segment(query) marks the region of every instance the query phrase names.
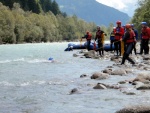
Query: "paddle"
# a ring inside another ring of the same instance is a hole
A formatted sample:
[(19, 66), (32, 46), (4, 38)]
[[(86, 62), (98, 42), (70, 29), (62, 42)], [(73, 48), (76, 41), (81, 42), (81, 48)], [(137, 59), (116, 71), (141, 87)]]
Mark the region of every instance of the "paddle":
[(120, 44), (121, 42), (121, 54), (123, 57), (124, 51), (124, 41), (121, 40)]
[(94, 40), (93, 46), (93, 50), (96, 50), (96, 44)]

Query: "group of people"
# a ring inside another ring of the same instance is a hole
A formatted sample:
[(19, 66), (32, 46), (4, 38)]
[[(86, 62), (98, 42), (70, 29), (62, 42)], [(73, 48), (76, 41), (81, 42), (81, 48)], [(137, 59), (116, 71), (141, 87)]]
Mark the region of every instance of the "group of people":
[[(116, 55), (119, 56), (123, 55), (121, 64), (124, 64), (126, 59), (133, 64), (135, 64), (135, 63), (129, 56), (132, 52), (133, 49), (134, 51), (134, 53), (137, 54), (136, 47), (136, 43), (138, 39), (138, 33), (136, 29), (134, 29), (134, 24), (126, 24), (125, 26), (121, 26), (121, 21), (117, 21), (116, 24), (117, 26), (113, 28), (112, 32), (110, 34), (110, 49), (113, 50), (113, 44), (115, 49), (114, 50)], [(144, 51), (144, 54), (149, 54), (149, 45), (148, 47), (150, 36), (150, 29), (147, 24), (147, 22), (141, 22), (141, 26), (140, 43), (140, 50), (139, 54), (143, 54)], [(105, 37), (106, 33), (100, 29), (100, 26), (97, 26), (97, 29), (95, 37), (95, 42), (96, 40), (98, 44), (98, 48), (97, 51), (99, 51), (99, 55), (102, 56), (104, 55), (104, 35)], [(90, 45), (92, 37), (91, 33), (88, 31), (84, 37), (81, 38), (87, 38), (87, 49), (90, 50)]]

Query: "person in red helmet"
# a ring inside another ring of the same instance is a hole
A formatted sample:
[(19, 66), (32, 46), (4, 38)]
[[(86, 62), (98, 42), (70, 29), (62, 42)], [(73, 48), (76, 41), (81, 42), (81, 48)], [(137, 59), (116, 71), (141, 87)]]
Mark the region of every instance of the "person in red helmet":
[(144, 54), (149, 54), (149, 46), (148, 45), (150, 37), (150, 29), (147, 25), (147, 22), (142, 22), (141, 25), (142, 25), (141, 36), (141, 49), (140, 54), (143, 54), (143, 50), (144, 50)]
[(117, 56), (120, 55), (121, 57), (121, 45), (120, 38), (121, 40), (124, 34), (124, 29), (125, 28), (121, 27), (121, 21), (118, 21), (116, 22), (117, 26), (114, 31), (115, 37), (115, 42), (114, 43), (115, 49)]
[(89, 52), (90, 48), (90, 45), (92, 37), (92, 34), (88, 31), (87, 31), (85, 36), (81, 38), (86, 38), (87, 42), (87, 49)]
[(126, 48), (124, 53), (123, 56), (122, 60), (121, 65), (124, 64), (126, 59), (133, 64), (135, 64), (135, 63), (130, 57), (129, 59), (129, 54), (130, 54), (133, 48), (135, 40), (135, 34), (133, 30), (132, 29), (130, 24), (126, 24), (125, 28), (126, 26), (126, 31), (124, 35), (123, 39), (120, 39), (126, 43)]

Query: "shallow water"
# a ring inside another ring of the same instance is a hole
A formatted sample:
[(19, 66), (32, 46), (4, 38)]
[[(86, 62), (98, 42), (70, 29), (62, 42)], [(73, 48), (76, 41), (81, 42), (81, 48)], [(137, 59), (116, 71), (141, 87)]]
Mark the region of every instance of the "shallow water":
[[(126, 76), (122, 77), (118, 76), (111, 76), (109, 79), (100, 81), (98, 80), (91, 80), (90, 77), (80, 79), (80, 75), (84, 73), (91, 75), (93, 73), (97, 71), (101, 71), (109, 65), (114, 64), (108, 59), (97, 60), (95, 59), (86, 59), (77, 57), (73, 57), (73, 53), (75, 53), (78, 51), (64, 52), (64, 50), (67, 46), (67, 43), (43, 43), (39, 44), (29, 44), (7, 45), (0, 45), (0, 87), (1, 91), (0, 96), (0, 102), (1, 104), (0, 109), (0, 113), (113, 113), (123, 107), (131, 105), (144, 104), (150, 104), (150, 98), (148, 94), (141, 91), (139, 91), (134, 95), (125, 95), (119, 90), (107, 89), (109, 90), (94, 90), (92, 86), (100, 82), (111, 84), (115, 84), (119, 81), (129, 78)], [(69, 95), (69, 93), (73, 88), (76, 88), (80, 91), (77, 94)], [(53, 62), (48, 60), (49, 58), (53, 58), (55, 60)], [(135, 76), (131, 75), (132, 79)], [(127, 90), (126, 88), (121, 90)], [(128, 89), (129, 91), (132, 89)]]

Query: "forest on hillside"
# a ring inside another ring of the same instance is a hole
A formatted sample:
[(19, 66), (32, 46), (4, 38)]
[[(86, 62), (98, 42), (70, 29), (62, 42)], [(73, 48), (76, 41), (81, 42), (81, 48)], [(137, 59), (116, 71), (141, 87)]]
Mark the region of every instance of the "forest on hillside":
[(51, 1), (53, 0), (0, 0), (0, 1), (3, 5), (7, 6), (11, 9), (13, 8), (13, 4), (15, 3), (19, 3), (21, 8), (25, 11), (33, 11), (31, 12), (36, 13), (38, 14), (42, 12), (46, 12), (50, 11), (56, 15), (56, 14), (60, 14), (61, 12), (57, 3), (55, 0)]
[(28, 42), (26, 43), (37, 42), (47, 42), (62, 41), (66, 40), (67, 41), (77, 40), (85, 34), (86, 30), (88, 30), (92, 32), (96, 27), (97, 26), (93, 23), (88, 23), (83, 20), (77, 18), (75, 15), (70, 17), (69, 16), (65, 16), (61, 14), (53, 15), (55, 14), (50, 11), (41, 13), (38, 14), (31, 11), (24, 11), (20, 6), (20, 4), (16, 3), (14, 3), (12, 8), (7, 7), (0, 3), (0, 42), (1, 44), (6, 43), (21, 43)]
[[(60, 11), (58, 6), (56, 2), (55, 1), (47, 0), (22, 0), (24, 1), (18, 0), (0, 0), (3, 3), (0, 3), (0, 44), (11, 43), (11, 44), (16, 43), (22, 43), (43, 42), (48, 42), (69, 41), (79, 41), (81, 37), (83, 37), (86, 31), (88, 30), (92, 33), (93, 37), (93, 39), (96, 31), (96, 24), (94, 23), (89, 23), (83, 20), (78, 18), (76, 15), (70, 16), (68, 16)], [(134, 23), (136, 28), (137, 27), (140, 31), (140, 22), (145, 21), (150, 25), (150, 11), (149, 7), (150, 5), (150, 1), (148, 0), (139, 0), (139, 6), (136, 10), (134, 15), (132, 19), (132, 23)], [(101, 26), (101, 29), (106, 33), (108, 37), (106, 38), (109, 38), (109, 33), (111, 32), (114, 25), (110, 23), (109, 27)], [(38, 11), (36, 7), (38, 6), (40, 10), (40, 12), (36, 12), (34, 9)], [(53, 3), (55, 3), (56, 7), (51, 8)], [(34, 5), (33, 9), (30, 9), (30, 5), (32, 6)], [(46, 1), (50, 3), (49, 6), (46, 2), (45, 4)], [(57, 13), (53, 12), (56, 10)], [(35, 2), (30, 2), (33, 1)], [(33, 3), (32, 5), (30, 4)]]
[[(4, 2), (2, 3), (4, 4), (0, 3), (0, 44), (11, 43), (11, 44), (16, 43), (23, 43), (44, 42), (48, 42), (69, 41), (79, 41), (81, 37), (83, 37), (88, 29), (93, 35), (93, 39), (95, 34), (96, 28), (96, 24), (94, 23), (89, 23), (83, 20), (78, 18), (76, 15), (70, 16), (68, 16), (64, 13), (60, 12), (58, 5), (56, 5), (56, 8), (53, 7), (51, 10), (51, 5), (48, 5), (46, 2), (43, 6), (40, 1), (44, 2), (43, 3), (47, 1), (48, 2), (47, 0), (25, 0), (24, 2), (20, 0), (0, 0)], [(30, 9), (29, 1), (34, 4), (30, 5), (36, 6), (38, 3), (40, 6), (40, 13)], [(105, 26), (102, 26), (102, 28), (106, 33), (111, 31), (113, 26), (111, 23), (110, 26), (107, 30)], [(58, 4), (54, 1), (49, 4), (54, 4), (52, 3)], [(58, 13), (54, 13), (55, 9), (59, 12)], [(33, 2), (30, 1), (35, 1)]]
[(141, 29), (141, 24), (139, 24), (143, 21), (147, 22), (149, 27), (150, 23), (150, 7), (149, 9), (150, 5), (150, 0), (138, 0), (138, 5), (139, 5), (137, 9), (135, 11), (134, 15), (132, 19), (132, 23), (134, 23), (136, 28), (138, 29), (139, 32)]

